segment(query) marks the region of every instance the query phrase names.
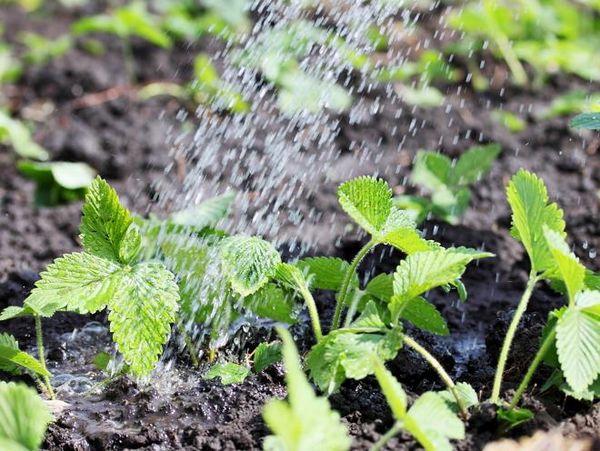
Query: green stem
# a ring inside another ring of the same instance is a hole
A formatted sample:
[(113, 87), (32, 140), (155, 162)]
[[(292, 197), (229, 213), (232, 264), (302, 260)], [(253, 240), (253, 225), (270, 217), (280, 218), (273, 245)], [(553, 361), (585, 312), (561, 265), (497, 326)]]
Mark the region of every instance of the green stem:
[(531, 379), (545, 355), (553, 344), (556, 334), (556, 327), (553, 327), (549, 334), (546, 337), (530, 366), (524, 378), (515, 393), (509, 406), (509, 410), (514, 409), (528, 386)]
[(357, 310), (358, 304), (362, 296), (363, 292), (361, 290), (357, 290), (353, 292), (353, 296), (352, 301), (349, 307), (344, 323), (345, 328), (349, 327), (355, 314)]
[(401, 431), (401, 427), (400, 423), (396, 422), (383, 436), (381, 436), (379, 440), (371, 447), (370, 451), (380, 451), (384, 448), (388, 441)]
[(363, 259), (378, 243), (376, 240), (371, 240), (359, 251), (352, 261), (346, 272), (338, 296), (334, 315), (332, 323), (331, 331), (339, 328), (340, 324), (342, 309), (345, 304), (350, 284), (358, 266)]
[(419, 353), (436, 371), (456, 400), (459, 408), (463, 415), (467, 415), (467, 410), (462, 400), (458, 394), (455, 384), (438, 360), (416, 341), (407, 335), (403, 335), (403, 342), (410, 347)]
[(511, 323), (508, 328), (500, 354), (497, 367), (490, 401), (495, 404), (498, 404), (502, 382), (503, 375), (512, 343), (518, 326), (523, 315), (527, 308), (528, 303), (536, 284), (539, 279), (538, 275), (532, 270), (526, 289), (522, 296)]
[(318, 312), (315, 301), (312, 295), (304, 282), (300, 280), (296, 280), (299, 291), (303, 298), (307, 307), (310, 316), (314, 334), (317, 342), (321, 341), (323, 337)]
[[(38, 358), (43, 369), (47, 371), (47, 366), (45, 356), (45, 352), (43, 340), (42, 325), (41, 317), (38, 315), (34, 315), (36, 336), (38, 352)], [(53, 400), (55, 399), (55, 395), (48, 376), (44, 375), (43, 378), (49, 397)]]

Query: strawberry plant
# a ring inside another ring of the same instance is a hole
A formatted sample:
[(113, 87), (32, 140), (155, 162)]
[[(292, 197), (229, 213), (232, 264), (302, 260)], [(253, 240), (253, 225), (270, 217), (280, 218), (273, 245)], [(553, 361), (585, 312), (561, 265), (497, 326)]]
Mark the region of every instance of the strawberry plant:
[(568, 300), (568, 307), (553, 312), (541, 346), (510, 404), (510, 409), (515, 408), (536, 369), (551, 348), (555, 347), (556, 363), (564, 375), (570, 393), (577, 397), (590, 396), (590, 388), (600, 372), (600, 320), (598, 314), (599, 293), (594, 283), (595, 277), (584, 267), (570, 250), (565, 241), (566, 233), (562, 210), (554, 203), (549, 203), (546, 186), (537, 176), (521, 169), (511, 180), (507, 188), (507, 197), (512, 210), (512, 235), (522, 243), (529, 257), (531, 269), (528, 283), (506, 334), (499, 358), (491, 398), (494, 403), (499, 402), (503, 373), (515, 333), (537, 283), (543, 280), (562, 284)]
[(40, 363), (46, 368), (42, 335), (42, 318), (50, 318), (58, 311), (73, 311), (81, 314), (92, 313), (108, 308), (111, 333), (120, 351), (135, 376), (144, 376), (153, 370), (170, 333), (170, 326), (175, 320), (179, 304), (179, 294), (174, 275), (160, 262), (138, 260), (142, 237), (129, 211), (122, 206), (115, 191), (102, 179), (97, 177), (89, 188), (83, 208), (81, 235), (84, 251), (65, 255), (55, 260), (43, 273), (22, 307), (8, 307), (0, 316), (0, 321), (25, 316), (34, 316)]
[(0, 449), (8, 451), (39, 451), (48, 425), (53, 419), (47, 407), (34, 390), (22, 384), (0, 382)]
[[(308, 354), (306, 362), (312, 378), (322, 390), (328, 393), (335, 391), (346, 378), (361, 379), (374, 373), (374, 362), (363, 357), (372, 353), (384, 361), (394, 358), (402, 346), (406, 345), (421, 355), (439, 374), (463, 412), (466, 408), (457, 391), (454, 383), (437, 359), (404, 331), (402, 321), (407, 321), (424, 330), (443, 335), (448, 333), (447, 325), (437, 309), (422, 296), (438, 286), (447, 289), (453, 286), (464, 289), (459, 279), (469, 262), (492, 255), (465, 248), (444, 248), (437, 243), (423, 239), (407, 213), (394, 206), (391, 190), (385, 181), (369, 177), (360, 177), (340, 185), (338, 192), (339, 202), (347, 214), (370, 235), (370, 240), (357, 254), (351, 263), (335, 258), (318, 257), (301, 260), (295, 265), (284, 264), (279, 266), (277, 278), (302, 293), (308, 307), (317, 343)], [(374, 247), (381, 244), (391, 245), (408, 255), (393, 275), (382, 274), (373, 279), (362, 289), (357, 274), (358, 265)], [(322, 335), (318, 312), (308, 288), (337, 291), (335, 312), (328, 335)], [(342, 324), (342, 314), (345, 309), (347, 314)]]
[(468, 207), (471, 195), (470, 185), (478, 181), (483, 175), (489, 171), (493, 163), (500, 153), (500, 146), (496, 144), (473, 147), (462, 154), (458, 159), (453, 161), (448, 157), (437, 152), (427, 151), (421, 151), (417, 153), (411, 175), (411, 182), (429, 192), (430, 198), (412, 195), (397, 196), (394, 203), (399, 207), (410, 211), (417, 223), (424, 221), (428, 216), (432, 215), (451, 223), (456, 223)]

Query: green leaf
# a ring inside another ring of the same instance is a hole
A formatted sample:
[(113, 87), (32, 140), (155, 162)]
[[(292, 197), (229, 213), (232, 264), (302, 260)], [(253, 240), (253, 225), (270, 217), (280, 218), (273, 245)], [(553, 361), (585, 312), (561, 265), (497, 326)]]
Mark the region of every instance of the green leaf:
[(448, 335), (449, 333), (448, 327), (446, 322), (434, 305), (430, 303), (421, 296), (418, 296), (407, 301), (406, 305), (402, 311), (401, 317), (407, 320), (419, 328), (426, 331), (439, 335)]
[(34, 141), (28, 128), (21, 122), (10, 117), (7, 113), (0, 109), (0, 142), (6, 142), (10, 143), (17, 154), (24, 158), (29, 158), (44, 161), (49, 159), (49, 153)]
[(271, 244), (257, 237), (233, 236), (224, 240), (221, 249), (221, 263), (224, 274), (229, 278), (233, 290), (243, 296), (247, 296), (257, 291), (267, 283), (269, 278), (273, 277), (277, 266), (281, 261), (279, 254)]
[(332, 410), (327, 399), (315, 396), (313, 391), (301, 368), (300, 359), (290, 333), (279, 327), (278, 331), (283, 341), (283, 357), (286, 370), (286, 379), (288, 391), (288, 401), (272, 400), (264, 407), (263, 414), (265, 421), (274, 434), (265, 439), (264, 449), (269, 450), (314, 450), (319, 449), (331, 451), (344, 451), (350, 448), (351, 440), (344, 425), (341, 423), (339, 414)]
[(570, 125), (572, 128), (581, 129), (579, 128), (594, 130), (600, 130), (600, 113), (596, 112), (594, 113), (583, 113), (578, 115), (571, 120)]
[[(21, 317), (31, 316), (35, 313), (30, 307), (24, 307), (10, 306), (5, 308), (0, 315), (0, 321), (4, 321), (13, 319)], [(56, 310), (53, 310), (47, 313), (50, 313), (42, 316), (51, 316)], [(52, 304), (51, 308), (54, 309), (54, 307)]]
[(239, 384), (244, 382), (244, 381), (250, 373), (250, 369), (242, 365), (229, 362), (225, 363), (220, 363), (213, 365), (203, 377), (205, 379), (209, 379), (220, 378), (223, 385)]
[(254, 293), (244, 298), (242, 302), (245, 307), (261, 318), (268, 318), (280, 322), (291, 324), (295, 323), (296, 321), (293, 311), (294, 307), (294, 300), (292, 296), (273, 284), (267, 284)]
[(122, 206), (115, 190), (105, 181), (98, 176), (89, 188), (82, 210), (81, 234), (83, 246), (85, 251), (98, 257), (123, 263), (119, 257), (121, 243), (133, 219), (127, 209)]
[(338, 199), (341, 206), (344, 210), (355, 222), (372, 235), (376, 235), (385, 226), (392, 209), (392, 193), (387, 183), (383, 180), (368, 176), (362, 176), (346, 182), (341, 185), (338, 189)]
[(371, 279), (365, 288), (366, 293), (384, 302), (388, 303), (393, 295), (393, 275), (389, 274), (380, 274), (375, 277)]
[(18, 374), (20, 369), (23, 368), (41, 376), (50, 376), (50, 373), (41, 365), (39, 361), (27, 353), (20, 351), (16, 340), (10, 335), (4, 333), (0, 335), (0, 370), (12, 373)]
[(114, 294), (108, 305), (110, 311), (109, 315), (110, 329), (121, 353), (134, 375), (143, 376), (151, 372), (154, 368), (170, 333), (171, 325), (175, 320), (178, 307), (179, 297), (178, 288), (172, 273), (165, 268), (161, 263), (149, 262), (139, 264), (134, 267), (122, 271), (118, 280), (119, 288)]
[(282, 360), (282, 344), (278, 342), (270, 343), (265, 343), (263, 342), (258, 345), (253, 354), (253, 368), (256, 373), (260, 372), (274, 364)]
[(401, 331), (398, 327), (394, 329), (385, 330), (380, 333), (357, 333), (347, 332), (342, 329), (331, 333), (312, 348), (307, 357), (306, 362), (312, 378), (322, 391), (329, 393), (336, 391), (340, 384), (347, 378), (359, 380), (374, 373), (373, 362), (364, 356), (374, 354), (384, 361), (394, 358), (402, 345)]
[(359, 317), (354, 321), (352, 323), (350, 327), (353, 328), (366, 328), (383, 329), (385, 328), (385, 324), (381, 317), (380, 313), (377, 306), (373, 300), (368, 300), (366, 305)]
[(95, 170), (84, 163), (58, 162), (43, 163), (26, 160), (17, 162), (18, 170), (26, 177), (36, 182), (35, 200), (37, 205), (47, 206), (51, 206), (84, 198), (86, 189), (92, 182), (96, 174)]
[(132, 223), (128, 228), (120, 243), (118, 256), (120, 261), (124, 264), (128, 265), (128, 264), (132, 263), (139, 253), (142, 246), (142, 236), (136, 223)]
[(575, 301), (576, 305), (583, 311), (600, 317), (600, 291), (585, 290), (577, 294)]
[(119, 272), (121, 267), (112, 261), (97, 257), (85, 252), (68, 254), (54, 260), (41, 275), (41, 279), (36, 282), (35, 287), (25, 301), (25, 306), (28, 307), (40, 316), (49, 317), (59, 310), (66, 309), (80, 313), (93, 313), (103, 309), (108, 303), (116, 286), (113, 276)]
[(565, 226), (562, 210), (554, 203), (549, 203), (546, 187), (543, 181), (534, 174), (521, 169), (512, 178), (507, 188), (507, 198), (512, 210), (512, 227), (511, 232), (514, 237), (522, 242), (529, 256), (533, 270), (541, 272), (553, 267), (553, 260), (543, 233), (544, 226), (563, 237), (565, 236)]
[[(423, 443), (426, 450), (453, 450), (448, 439), (455, 439), (460, 440), (464, 438), (465, 434), (464, 424), (451, 409), (443, 398), (436, 393), (432, 392), (426, 392), (418, 398), (408, 411), (408, 415), (419, 428), (426, 436), (431, 443), (429, 446)], [(407, 428), (412, 434), (411, 429)]]
[(559, 361), (567, 382), (576, 393), (586, 390), (600, 374), (600, 318), (586, 312), (574, 309), (569, 309), (559, 319), (556, 328), (557, 336), (556, 341)]
[(477, 182), (483, 174), (487, 173), (498, 156), (501, 152), (501, 148), (499, 144), (491, 144), (484, 146), (476, 146), (471, 148), (461, 155), (453, 169), (448, 183), (452, 185), (465, 186)]
[[(22, 384), (0, 382), (0, 440), (10, 443), (11, 441), (30, 451), (35, 451), (40, 448), (48, 425), (52, 420), (52, 416), (45, 404), (34, 390)], [(16, 451), (21, 448), (4, 448), (8, 451)]]
[(420, 252), (410, 255), (400, 263), (394, 275), (394, 294), (389, 305), (390, 311), (395, 318), (400, 314), (408, 301), (428, 291), (433, 288), (450, 284), (460, 277), (465, 270), (468, 263), (475, 259), (489, 257), (491, 254), (464, 248), (455, 248), (445, 249), (440, 249), (424, 252)]
[[(349, 263), (339, 258), (329, 257), (309, 257), (298, 261), (296, 265), (306, 276), (310, 282), (311, 288), (317, 289), (337, 291), (341, 288), (345, 273), (349, 267)], [(353, 285), (358, 287), (358, 276), (353, 277)]]
[(584, 288), (584, 283), (586, 268), (582, 265), (577, 257), (572, 253), (564, 239), (560, 234), (544, 226), (543, 231), (548, 246), (562, 280), (566, 286), (570, 303), (574, 304), (576, 295)]
[(433, 192), (437, 191), (445, 187), (448, 183), (452, 169), (452, 161), (446, 156), (437, 152), (429, 151), (420, 151), (416, 154), (411, 177), (412, 184), (420, 185), (428, 189)]
[(391, 245), (409, 255), (416, 252), (424, 251), (439, 247), (438, 243), (424, 239), (416, 228), (416, 225), (411, 215), (406, 210), (401, 210), (394, 206), (391, 210), (383, 230), (373, 236), (382, 243)]
[(2, 351), (3, 347), (6, 350), (13, 350), (8, 352), (19, 351), (19, 346), (17, 340), (11, 335), (7, 333), (0, 333), (0, 371), (3, 371), (14, 374), (19, 374), (20, 372), (19, 366), (15, 363), (9, 360), (2, 357), (6, 352)]
[[(465, 382), (458, 382), (455, 386), (456, 391), (458, 395), (466, 409), (476, 406), (480, 403), (477, 394), (471, 385)], [(437, 394), (442, 397), (451, 408), (455, 412), (459, 412), (459, 407), (453, 394), (449, 390), (445, 390)]]
[(205, 227), (212, 227), (216, 226), (218, 222), (226, 217), (235, 198), (235, 193), (230, 192), (225, 194), (208, 199), (196, 206), (172, 214), (169, 219), (172, 223), (183, 226), (190, 227), (197, 229), (201, 229)]
[(535, 416), (531, 410), (523, 408), (514, 408), (511, 410), (500, 408), (497, 412), (497, 417), (501, 420), (507, 422), (510, 426), (510, 428), (513, 428), (528, 421), (532, 420)]

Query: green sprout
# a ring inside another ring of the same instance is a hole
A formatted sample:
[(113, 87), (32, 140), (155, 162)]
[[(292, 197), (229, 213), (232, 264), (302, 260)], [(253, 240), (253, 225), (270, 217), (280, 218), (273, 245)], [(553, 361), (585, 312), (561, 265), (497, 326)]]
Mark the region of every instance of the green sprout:
[(556, 346), (557, 361), (572, 394), (577, 397), (588, 390), (600, 372), (600, 318), (598, 314), (600, 295), (593, 285), (589, 286), (589, 273), (570, 250), (565, 241), (566, 233), (562, 210), (554, 203), (549, 202), (546, 186), (537, 176), (521, 169), (511, 180), (507, 189), (507, 197), (512, 210), (512, 235), (522, 243), (526, 250), (531, 264), (530, 276), (525, 290), (506, 334), (499, 358), (491, 398), (492, 403), (499, 403), (503, 375), (510, 348), (520, 321), (537, 283), (542, 280), (562, 283), (568, 298), (568, 306), (552, 313), (551, 322), (545, 331), (542, 344), (508, 408), (514, 409), (538, 366), (552, 347)]
[(416, 185), (422, 187), (430, 193), (430, 198), (412, 195), (397, 196), (394, 201), (396, 206), (410, 211), (416, 222), (420, 223), (432, 215), (453, 224), (457, 223), (468, 207), (471, 195), (470, 185), (478, 181), (484, 174), (488, 172), (501, 150), (499, 145), (495, 144), (473, 147), (462, 154), (457, 160), (453, 160), (442, 154), (430, 151), (421, 151), (417, 153), (411, 177), (411, 182)]

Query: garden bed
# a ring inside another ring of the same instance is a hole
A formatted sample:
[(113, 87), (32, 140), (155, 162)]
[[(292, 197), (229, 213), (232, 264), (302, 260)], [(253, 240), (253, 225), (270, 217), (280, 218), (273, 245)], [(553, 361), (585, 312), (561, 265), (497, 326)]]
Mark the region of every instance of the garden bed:
[[(431, 220), (422, 225), (427, 237), (448, 245), (482, 248), (497, 255), (470, 266), (462, 279), (470, 294), (467, 303), (460, 303), (454, 293), (429, 297), (447, 320), (452, 335), (440, 338), (415, 330), (413, 334), (435, 354), (453, 377), (470, 383), (484, 400), (489, 395), (498, 353), (515, 307), (527, 281), (528, 261), (521, 245), (509, 235), (510, 214), (505, 195), (506, 182), (520, 167), (533, 171), (546, 182), (551, 197), (564, 209), (568, 234), (576, 254), (589, 269), (600, 270), (597, 252), (600, 247), (600, 136), (591, 132), (572, 131), (566, 118), (541, 119), (539, 114), (558, 96), (574, 89), (600, 90), (599, 84), (591, 85), (571, 76), (555, 75), (542, 90), (512, 87), (476, 92), (460, 82), (439, 87), (446, 93), (446, 105), (431, 110), (400, 104), (375, 90), (362, 96), (365, 104), (380, 103), (378, 111), (354, 124), (342, 113), (334, 144), (339, 153), (326, 174), (317, 174), (321, 187), (310, 196), (296, 198), (300, 211), (314, 209), (329, 217), (338, 211), (336, 227), (327, 222), (307, 223), (304, 230), (287, 223), (279, 237), (282, 250), (299, 237), (307, 239), (311, 255), (334, 255), (350, 260), (361, 244), (361, 237), (353, 231), (337, 241), (347, 222), (336, 203), (335, 186), (354, 175), (377, 174), (386, 179), (397, 193), (403, 192), (414, 154), (420, 149), (436, 149), (453, 158), (476, 143), (498, 142), (503, 150), (488, 176), (475, 185), (470, 208), (457, 226)], [(97, 353), (112, 346), (105, 315), (81, 316), (62, 313), (44, 325), (49, 367), (60, 399), (68, 404), (48, 430), (44, 450), (198, 449), (259, 449), (268, 431), (260, 412), (270, 398), (285, 396), (284, 370), (280, 363), (235, 385), (225, 386), (215, 380), (204, 380), (183, 356), (169, 362), (148, 385), (139, 385), (128, 378), (118, 378), (98, 388), (104, 377), (92, 362)], [(122, 67), (112, 51), (94, 59), (77, 49), (40, 68), (27, 69), (22, 81), (6, 94), (16, 116), (44, 115), (35, 137), (56, 159), (87, 162), (108, 180), (131, 209), (146, 214), (160, 198), (154, 183), (165, 178), (177, 188), (177, 175), (164, 169), (178, 162), (169, 150), (169, 138), (181, 123), (176, 117), (180, 104), (165, 98), (142, 101), (130, 93)], [(57, 256), (79, 249), (78, 232), (81, 204), (36, 209), (33, 205), (34, 184), (19, 174), (9, 150), (0, 150), (0, 308), (23, 303), (42, 269)], [(593, 438), (600, 447), (600, 403), (578, 402), (555, 391), (542, 394), (535, 390), (524, 399), (524, 406), (535, 412), (535, 419), (508, 431), (502, 436), (519, 437), (540, 430), (557, 429), (568, 438)], [(392, 415), (374, 377), (358, 381), (348, 380), (330, 400), (353, 436), (353, 449), (366, 449), (393, 425)], [(505, 388), (516, 388), (539, 344), (540, 333), (549, 311), (561, 305), (561, 298), (543, 283), (535, 292), (517, 334), (505, 375)], [(186, 79), (191, 63), (191, 50), (183, 47), (166, 51), (138, 41), (134, 47), (139, 82)], [(387, 365), (412, 397), (430, 389), (444, 389), (435, 372), (408, 350)], [(456, 446), (461, 450), (476, 450), (501, 436), (491, 407), (483, 405), (467, 420), (467, 438)], [(273, 329), (241, 330), (239, 344), (221, 352), (242, 359), (266, 336), (275, 337)], [(17, 30), (38, 28), (40, 23), (15, 8), (2, 7), (0, 17), (8, 37)], [(393, 272), (402, 255), (378, 250), (361, 266), (361, 272)], [(528, 124), (524, 131), (514, 134), (492, 120), (490, 111), (500, 106), (521, 116)], [(3, 324), (27, 350), (34, 348), (33, 321), (16, 319)], [(312, 339), (306, 321), (292, 328), (301, 352), (307, 351)], [(332, 317), (334, 301), (332, 295), (320, 292), (316, 299), (324, 320)], [(55, 35), (64, 31), (73, 17), (62, 11), (44, 33)], [(408, 435), (400, 435), (389, 442), (390, 449), (412, 449), (417, 446)], [(297, 162), (299, 168), (323, 151), (315, 144), (304, 149)], [(428, 32), (440, 11), (435, 11), (423, 19), (423, 33)], [(219, 46), (207, 38), (196, 50), (211, 52)], [(533, 380), (539, 386), (550, 373), (541, 369)], [(106, 48), (118, 48), (118, 40), (104, 37)], [(361, 159), (363, 149), (371, 149), (373, 158)], [(486, 69), (506, 73), (502, 63)], [(425, 125), (413, 134), (414, 120)], [(405, 111), (398, 120), (396, 113), (400, 106)]]

